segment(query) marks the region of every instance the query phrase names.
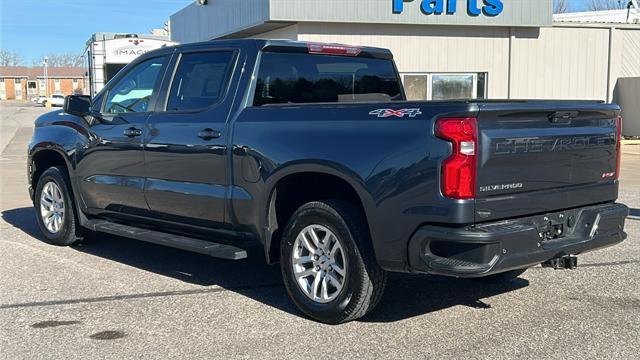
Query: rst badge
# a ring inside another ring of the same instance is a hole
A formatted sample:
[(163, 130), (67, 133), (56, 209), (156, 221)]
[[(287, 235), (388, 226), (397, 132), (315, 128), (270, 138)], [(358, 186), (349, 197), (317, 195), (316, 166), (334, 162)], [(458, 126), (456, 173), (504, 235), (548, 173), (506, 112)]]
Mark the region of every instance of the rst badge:
[(417, 108), (413, 108), (411, 109), (378, 109), (370, 112), (369, 115), (373, 116), (377, 116), (379, 118), (397, 117), (402, 118), (406, 116), (413, 118), (418, 115), (422, 114), (421, 109)]

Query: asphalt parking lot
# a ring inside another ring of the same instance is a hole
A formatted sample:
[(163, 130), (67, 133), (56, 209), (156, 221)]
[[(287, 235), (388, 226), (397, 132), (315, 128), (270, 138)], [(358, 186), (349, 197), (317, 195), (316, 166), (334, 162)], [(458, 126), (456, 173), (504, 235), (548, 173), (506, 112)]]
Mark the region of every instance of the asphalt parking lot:
[[(0, 359), (70, 358), (438, 358), (467, 359), (480, 358), (566, 358), (631, 359), (640, 354), (640, 220), (627, 220), (628, 240), (618, 246), (580, 256), (580, 269), (573, 271), (556, 271), (535, 267), (510, 284), (488, 285), (471, 281), (428, 276), (393, 275), (378, 310), (363, 319), (340, 326), (326, 326), (304, 318), (288, 299), (277, 267), (267, 266), (258, 252), (245, 261), (230, 262), (117, 237), (97, 235), (70, 249), (51, 246), (42, 242), (27, 192), (25, 151), (31, 135), (33, 118), (47, 110), (30, 104), (0, 103), (0, 305)], [(620, 201), (630, 206), (634, 215), (640, 217), (640, 145), (624, 148)]]

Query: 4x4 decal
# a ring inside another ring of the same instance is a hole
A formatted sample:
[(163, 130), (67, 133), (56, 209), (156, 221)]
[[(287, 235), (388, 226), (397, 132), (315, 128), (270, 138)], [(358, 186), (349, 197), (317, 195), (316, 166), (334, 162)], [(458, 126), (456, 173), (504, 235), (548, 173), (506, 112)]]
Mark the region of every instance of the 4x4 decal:
[(421, 109), (417, 108), (413, 108), (411, 109), (400, 109), (396, 110), (392, 109), (378, 109), (370, 112), (369, 115), (374, 115), (380, 118), (395, 117), (403, 118), (407, 116), (412, 118), (418, 115), (422, 114)]

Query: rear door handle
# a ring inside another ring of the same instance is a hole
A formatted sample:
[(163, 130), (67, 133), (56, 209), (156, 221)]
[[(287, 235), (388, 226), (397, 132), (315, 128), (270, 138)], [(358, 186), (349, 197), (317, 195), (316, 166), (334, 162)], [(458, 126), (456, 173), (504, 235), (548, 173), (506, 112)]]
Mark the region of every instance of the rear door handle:
[(131, 138), (134, 137), (141, 136), (142, 134), (142, 130), (134, 127), (127, 128), (129, 129), (124, 130), (124, 135)]
[(220, 138), (223, 134), (219, 131), (207, 128), (207, 129), (202, 130), (198, 133), (198, 137), (202, 138), (204, 140), (210, 140)]

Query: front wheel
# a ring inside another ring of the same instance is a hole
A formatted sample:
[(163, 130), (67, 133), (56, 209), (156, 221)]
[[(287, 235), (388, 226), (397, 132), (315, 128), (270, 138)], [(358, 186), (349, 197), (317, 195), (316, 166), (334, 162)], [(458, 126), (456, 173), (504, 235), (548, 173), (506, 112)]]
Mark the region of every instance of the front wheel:
[(317, 320), (331, 324), (337, 324), (360, 318), (372, 310), (380, 300), (386, 283), (386, 274), (376, 262), (366, 222), (362, 214), (351, 205), (339, 200), (306, 203), (294, 213), (284, 232), (281, 247), (281, 269), (287, 291), (297, 307), (307, 315)]
[(65, 246), (71, 245), (80, 240), (79, 231), (71, 189), (67, 174), (64, 168), (56, 167), (51, 167), (44, 172), (40, 177), (37, 184), (34, 200), (38, 225), (47, 242), (54, 245)]

